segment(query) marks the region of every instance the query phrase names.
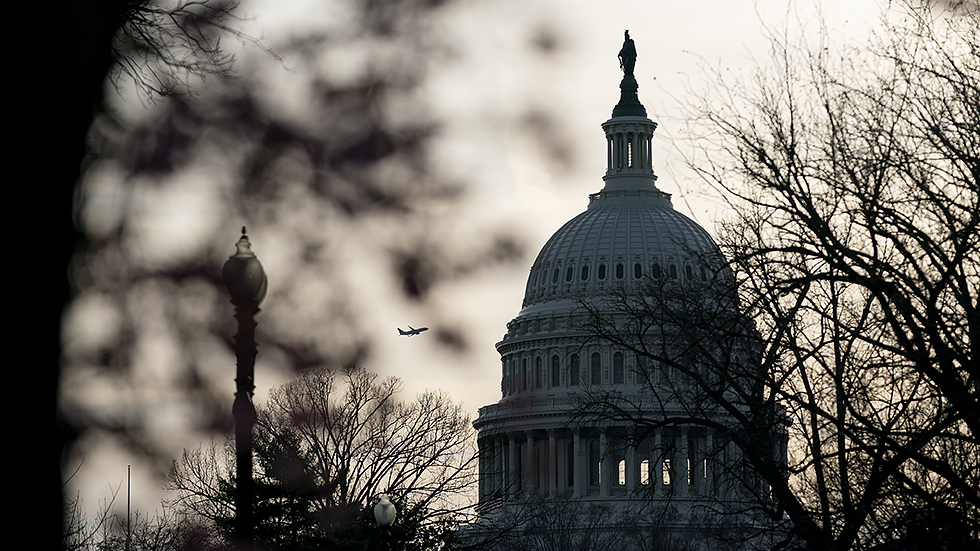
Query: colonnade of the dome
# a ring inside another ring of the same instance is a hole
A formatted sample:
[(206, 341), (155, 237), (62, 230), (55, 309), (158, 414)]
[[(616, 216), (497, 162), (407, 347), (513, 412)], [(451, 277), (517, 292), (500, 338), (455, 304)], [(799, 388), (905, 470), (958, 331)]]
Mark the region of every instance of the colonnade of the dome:
[(633, 426), (608, 425), (596, 427), (562, 427), (518, 430), (501, 427), (483, 431), (478, 441), (480, 449), (480, 494), (482, 500), (499, 492), (509, 501), (519, 501), (536, 496), (620, 500), (639, 496), (648, 500), (688, 499), (735, 500), (743, 498), (746, 473), (736, 447), (717, 435), (713, 429), (691, 426), (684, 426), (643, 429)]
[(606, 122), (603, 126), (606, 135), (607, 147), (607, 175), (626, 173), (652, 174), (653, 166), (652, 139), (657, 125), (645, 117), (618, 117)]

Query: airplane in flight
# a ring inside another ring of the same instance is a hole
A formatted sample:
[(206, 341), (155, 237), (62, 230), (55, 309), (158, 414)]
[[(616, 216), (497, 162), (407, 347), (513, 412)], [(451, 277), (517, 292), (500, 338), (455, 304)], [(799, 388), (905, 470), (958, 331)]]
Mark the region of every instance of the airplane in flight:
[(412, 336), (419, 335), (420, 333), (429, 329), (428, 327), (423, 327), (416, 329), (409, 325), (409, 331), (404, 331), (398, 327), (399, 335), (404, 336)]

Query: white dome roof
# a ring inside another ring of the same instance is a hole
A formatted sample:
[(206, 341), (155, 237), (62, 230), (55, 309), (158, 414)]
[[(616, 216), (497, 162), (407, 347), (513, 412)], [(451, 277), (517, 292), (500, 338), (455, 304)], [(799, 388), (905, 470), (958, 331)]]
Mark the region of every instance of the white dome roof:
[(589, 209), (566, 223), (545, 244), (531, 268), (524, 300), (525, 307), (540, 303), (567, 299), (611, 289), (615, 282), (631, 283), (651, 274), (680, 279), (709, 277), (708, 266), (716, 266), (721, 253), (710, 236), (701, 226), (672, 208), (668, 195), (654, 189), (646, 192), (634, 191), (604, 192), (592, 195)]

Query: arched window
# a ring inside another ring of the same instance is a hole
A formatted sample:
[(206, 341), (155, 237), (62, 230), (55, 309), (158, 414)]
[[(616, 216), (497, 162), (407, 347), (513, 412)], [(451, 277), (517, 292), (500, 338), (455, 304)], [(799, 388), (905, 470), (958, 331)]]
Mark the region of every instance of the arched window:
[(597, 274), (597, 278), (600, 280), (604, 280), (606, 276), (606, 267), (604, 263), (600, 263), (598, 267)]
[(701, 280), (705, 282), (708, 280), (707, 275), (707, 273), (704, 267), (700, 267), (700, 274)]
[(670, 278), (673, 279), (677, 279), (678, 276), (676, 267), (673, 263), (669, 266), (669, 270)]
[(625, 269), (623, 264), (619, 262), (616, 266), (616, 278), (619, 279), (623, 279), (625, 276)]
[(601, 358), (600, 353), (596, 352), (591, 355), (590, 378), (591, 384), (601, 384), (602, 380), (601, 363)]
[(637, 262), (634, 266), (634, 278), (637, 279), (641, 279), (642, 277), (642, 264)]
[(687, 280), (693, 280), (693, 271), (691, 266), (687, 265), (686, 267), (685, 265), (685, 272)]
[(574, 267), (573, 266), (569, 266), (566, 271), (566, 279), (565, 277), (566, 282), (571, 282), (573, 278), (574, 271)]
[(558, 355), (553, 355), (551, 359), (551, 369), (550, 386), (555, 387), (559, 386), (560, 382), (560, 361)]
[(552, 282), (553, 284), (557, 283), (559, 278), (560, 270), (557, 266), (553, 272)]
[(650, 460), (645, 459), (640, 462), (640, 484), (645, 485), (650, 485)]
[(662, 276), (660, 264), (656, 263), (652, 265), (652, 276), (657, 279), (658, 279)]
[(613, 380), (614, 384), (620, 384), (624, 383), (624, 355), (620, 352), (616, 352), (613, 357)]
[(541, 388), (543, 384), (543, 377), (542, 358), (539, 356), (535, 358), (535, 388)]
[(522, 391), (527, 389), (528, 373), (527, 358), (522, 358), (522, 369), (520, 386), (520, 390)]
[(583, 265), (581, 269), (581, 280), (584, 281), (588, 279), (589, 271), (589, 266), (587, 265)]
[(570, 386), (578, 386), (580, 383), (580, 362), (578, 354), (574, 354), (570, 357), (569, 374), (569, 382)]

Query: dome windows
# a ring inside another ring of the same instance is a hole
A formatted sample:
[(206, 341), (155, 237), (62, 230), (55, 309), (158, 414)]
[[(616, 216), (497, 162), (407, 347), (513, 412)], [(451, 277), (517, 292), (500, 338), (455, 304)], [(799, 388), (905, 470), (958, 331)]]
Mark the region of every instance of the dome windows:
[(591, 356), (590, 371), (590, 384), (602, 384), (601, 356), (598, 352), (594, 352)]
[(613, 357), (613, 384), (621, 384), (625, 382), (624, 355), (620, 352), (616, 352)]
[[(539, 302), (571, 297), (578, 297), (581, 293), (602, 292), (610, 280), (632, 284), (642, 281), (648, 277), (657, 280), (666, 279), (680, 281), (691, 285), (709, 281), (714, 273), (710, 264), (706, 264), (699, 255), (661, 255), (655, 250), (649, 250), (644, 254), (630, 254), (631, 260), (622, 258), (625, 255), (614, 255), (612, 262), (604, 253), (594, 257), (588, 254), (561, 258), (534, 267), (528, 277), (528, 283), (525, 293), (525, 306)], [(533, 374), (528, 384), (533, 386)], [(545, 366), (547, 369), (547, 357), (545, 357)]]
[(560, 361), (559, 356), (557, 354), (552, 355), (551, 360), (550, 387), (555, 387), (559, 386), (560, 382)]
[[(551, 285), (559, 284), (564, 268), (564, 282), (568, 283), (593, 281), (597, 282), (606, 281), (611, 278), (622, 280), (627, 278), (627, 265), (617, 260), (613, 266), (609, 266), (605, 260), (601, 259), (593, 264), (588, 258), (570, 258), (558, 264), (568, 263), (565, 267), (559, 266), (533, 270), (529, 280), (529, 293), (542, 296), (548, 295), (547, 284), (549, 270)], [(708, 270), (697, 261), (676, 263), (671, 259), (662, 265), (660, 260), (654, 259), (647, 261), (638, 255), (632, 264), (632, 280), (641, 280), (648, 274), (644, 273), (649, 269), (649, 275), (655, 279), (667, 278), (676, 280), (682, 278), (688, 282), (701, 281), (706, 283), (709, 279)], [(552, 289), (552, 294), (557, 290)]]
[(570, 357), (569, 374), (569, 382), (570, 386), (578, 386), (580, 383), (580, 358), (578, 354), (574, 354)]

